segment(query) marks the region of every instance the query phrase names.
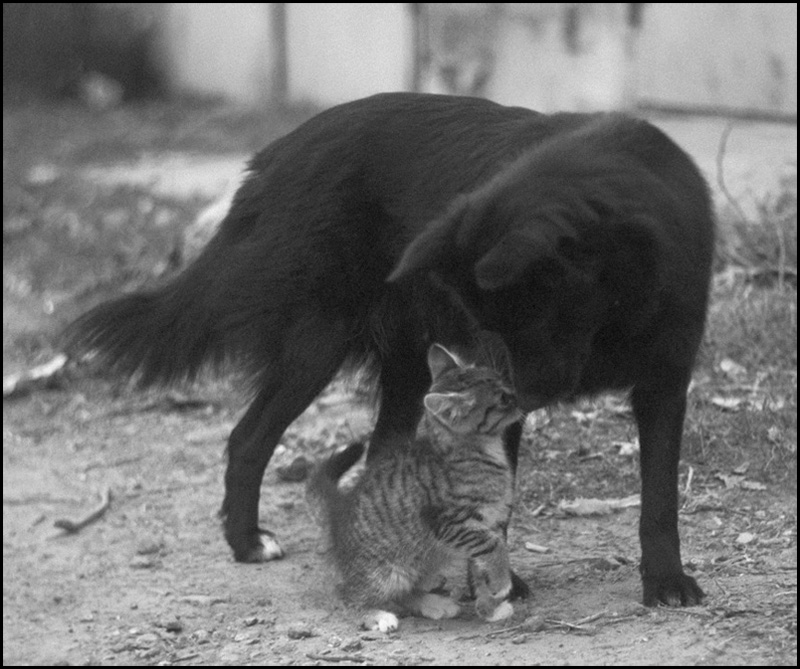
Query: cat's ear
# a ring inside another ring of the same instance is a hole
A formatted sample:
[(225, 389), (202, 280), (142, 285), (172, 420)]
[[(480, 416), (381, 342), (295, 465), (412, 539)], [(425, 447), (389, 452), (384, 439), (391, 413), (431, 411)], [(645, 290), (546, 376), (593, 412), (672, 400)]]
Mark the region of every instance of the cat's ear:
[(425, 409), (440, 421), (446, 424), (450, 424), (458, 419), (460, 412), (460, 408), (465, 399), (464, 395), (460, 393), (427, 393), (424, 398)]
[(439, 376), (445, 372), (460, 366), (459, 361), (454, 354), (450, 353), (447, 349), (439, 344), (432, 344), (429, 349), (428, 354), (428, 364), (433, 381), (440, 377)]

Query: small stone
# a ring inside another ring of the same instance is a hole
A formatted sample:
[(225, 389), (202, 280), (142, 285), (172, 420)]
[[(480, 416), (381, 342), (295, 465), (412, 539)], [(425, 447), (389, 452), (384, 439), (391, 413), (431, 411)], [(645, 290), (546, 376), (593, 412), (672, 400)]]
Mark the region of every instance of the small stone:
[(309, 625), (300, 623), (302, 624), (296, 624), (290, 627), (287, 631), (288, 638), (297, 640), (298, 639), (310, 638), (318, 635)]
[(151, 569), (157, 566), (158, 562), (157, 556), (147, 555), (135, 555), (129, 564), (129, 567), (133, 569)]
[(178, 633), (183, 631), (183, 625), (181, 621), (177, 619), (172, 619), (163, 623), (162, 625), (167, 632)]
[(276, 466), (276, 475), (282, 480), (289, 482), (300, 482), (306, 479), (311, 468), (311, 462), (304, 455), (299, 455), (292, 460), (288, 465)]
[(162, 551), (164, 544), (162, 540), (158, 539), (144, 539), (137, 544), (136, 551), (136, 555), (151, 555), (158, 554)]

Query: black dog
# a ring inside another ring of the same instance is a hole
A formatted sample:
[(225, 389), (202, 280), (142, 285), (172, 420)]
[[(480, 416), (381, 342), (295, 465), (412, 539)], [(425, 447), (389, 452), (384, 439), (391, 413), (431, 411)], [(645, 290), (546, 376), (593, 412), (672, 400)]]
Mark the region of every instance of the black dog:
[[(384, 94), (338, 106), (317, 116), (257, 154), (225, 220), (200, 257), (175, 280), (155, 292), (133, 294), (93, 309), (68, 331), (72, 347), (95, 350), (117, 372), (139, 375), (144, 385), (192, 378), (204, 365), (234, 360), (251, 375), (255, 399), (229, 438), (224, 503), (225, 535), (238, 561), (264, 561), (283, 554), (270, 532), (258, 528), (258, 503), (264, 470), (286, 427), (303, 411), (343, 365), (363, 366), (375, 373), (382, 398), (369, 457), (396, 446), (416, 430), (429, 377), (425, 355), (431, 341), (468, 347), (479, 329), (498, 332), (510, 350), (519, 398), (526, 410), (612, 388), (629, 388), (641, 442), (642, 506), (640, 527), (644, 604), (697, 604), (704, 593), (682, 569), (677, 525), (679, 452), (690, 373), (704, 326), (713, 243), (713, 219), (706, 184), (689, 157), (652, 124), (615, 114), (540, 114), (479, 99), (413, 94)], [(508, 448), (515, 462), (522, 427), (516, 424), (507, 433)]]

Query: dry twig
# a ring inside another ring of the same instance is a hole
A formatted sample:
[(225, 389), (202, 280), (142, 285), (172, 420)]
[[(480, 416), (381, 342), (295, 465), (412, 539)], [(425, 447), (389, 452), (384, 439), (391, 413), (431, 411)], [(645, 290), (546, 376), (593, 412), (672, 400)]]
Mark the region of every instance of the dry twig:
[(69, 533), (76, 533), (88, 525), (94, 522), (103, 516), (110, 506), (112, 497), (110, 487), (106, 487), (102, 499), (101, 504), (84, 517), (76, 521), (65, 519), (59, 519), (54, 522), (55, 527), (64, 530)]

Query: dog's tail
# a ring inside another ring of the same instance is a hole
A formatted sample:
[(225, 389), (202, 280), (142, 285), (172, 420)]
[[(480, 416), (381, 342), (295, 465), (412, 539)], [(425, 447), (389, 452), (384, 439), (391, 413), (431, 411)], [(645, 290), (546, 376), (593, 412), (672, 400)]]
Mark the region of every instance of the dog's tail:
[(219, 367), (230, 353), (230, 334), (220, 327), (220, 318), (216, 308), (213, 263), (212, 254), (205, 254), (170, 283), (154, 291), (134, 293), (99, 305), (74, 321), (64, 332), (62, 344), (70, 355), (93, 353), (104, 366), (122, 375), (135, 376), (141, 386), (166, 385), (184, 380), (192, 380), (207, 363)]
[(342, 516), (340, 511), (344, 503), (345, 497), (338, 487), (339, 480), (361, 457), (365, 449), (364, 443), (355, 442), (321, 462), (313, 471), (306, 486), (306, 498), (313, 516), (321, 524), (329, 523), (333, 524), (336, 518)]

